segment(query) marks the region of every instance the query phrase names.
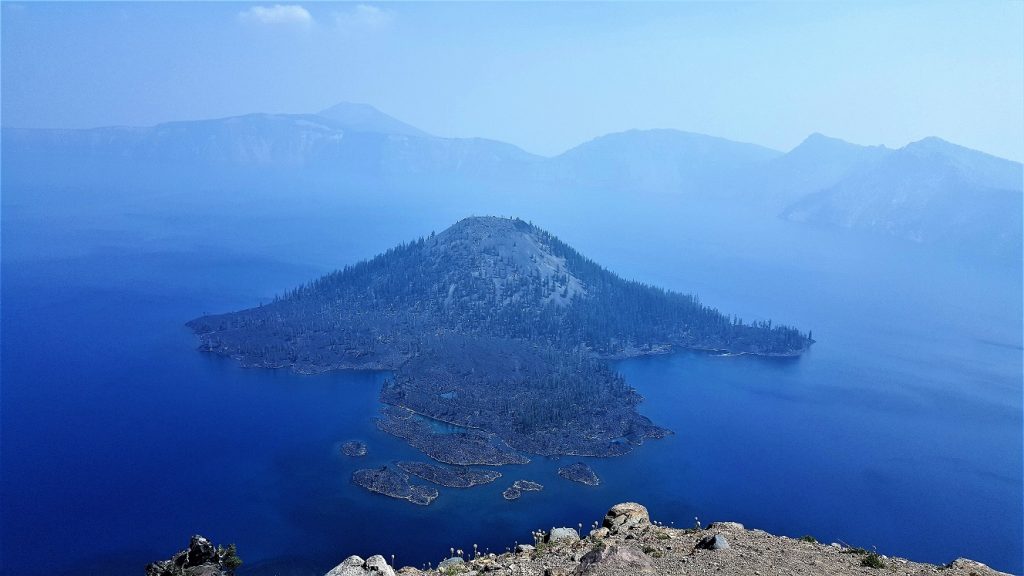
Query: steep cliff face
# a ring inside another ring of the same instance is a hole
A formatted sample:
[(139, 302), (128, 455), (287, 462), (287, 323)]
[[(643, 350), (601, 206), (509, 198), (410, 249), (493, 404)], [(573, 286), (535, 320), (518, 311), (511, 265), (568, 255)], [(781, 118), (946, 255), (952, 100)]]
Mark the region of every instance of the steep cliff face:
[(821, 575), (840, 576), (898, 574), (902, 576), (1008, 576), (980, 563), (960, 558), (944, 566), (919, 563), (837, 544), (821, 544), (808, 537), (797, 539), (775, 536), (759, 530), (749, 530), (737, 523), (717, 522), (706, 527), (676, 528), (651, 519), (646, 508), (637, 503), (623, 503), (610, 508), (600, 526), (595, 523), (587, 536), (581, 538), (576, 528), (554, 528), (533, 533), (533, 544), (521, 544), (503, 554), (463, 554), (441, 560), (436, 566), (393, 568), (379, 555), (366, 560), (352, 555), (326, 576), (476, 576), (486, 574), (517, 576), (690, 576), (714, 574), (733, 575)]

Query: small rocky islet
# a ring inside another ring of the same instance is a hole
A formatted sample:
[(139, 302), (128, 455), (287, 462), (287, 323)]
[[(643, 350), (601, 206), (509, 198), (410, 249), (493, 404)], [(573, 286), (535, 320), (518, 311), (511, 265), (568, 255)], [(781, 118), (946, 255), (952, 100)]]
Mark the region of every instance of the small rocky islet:
[(368, 451), (366, 443), (358, 440), (350, 440), (343, 443), (340, 450), (345, 455), (351, 457), (362, 457), (367, 455)]
[(503, 491), (502, 496), (507, 500), (517, 500), (522, 494), (522, 492), (531, 491), (539, 491), (543, 490), (543, 485), (529, 480), (516, 480), (510, 487)]
[(558, 468), (558, 475), (572, 481), (592, 486), (596, 486), (600, 484), (600, 479), (591, 467), (582, 461)]
[(439, 496), (438, 490), (428, 486), (410, 483), (409, 475), (399, 470), (386, 465), (378, 468), (359, 469), (352, 474), (352, 482), (368, 490), (394, 498), (407, 500), (412, 503), (426, 506)]

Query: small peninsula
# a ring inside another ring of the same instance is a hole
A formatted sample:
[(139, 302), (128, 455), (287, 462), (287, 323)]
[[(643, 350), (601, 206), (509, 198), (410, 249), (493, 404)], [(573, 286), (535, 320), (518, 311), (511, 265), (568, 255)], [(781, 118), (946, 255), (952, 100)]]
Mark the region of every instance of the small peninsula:
[[(279, 296), (272, 303), (234, 313), (205, 316), (187, 323), (200, 339), (200, 350), (236, 359), (245, 367), (283, 368), (311, 374), (340, 369), (389, 370), (392, 375), (382, 388), (380, 399), (391, 408), (377, 422), (378, 428), (401, 438), (439, 462), (460, 465), (497, 465), (529, 461), (520, 453), (604, 457), (625, 454), (644, 441), (670, 434), (637, 411), (643, 399), (609, 364), (607, 360), (686, 349), (770, 356), (798, 356), (812, 344), (811, 334), (767, 321), (749, 324), (700, 303), (697, 298), (621, 278), (583, 256), (551, 234), (521, 219), (474, 217), (460, 221), (443, 232), (400, 245), (374, 258), (329, 274)], [(440, 430), (438, 424), (458, 427), (458, 431)]]
[(543, 490), (543, 485), (529, 480), (516, 480), (513, 484), (502, 493), (503, 497), (507, 500), (516, 500), (521, 496), (522, 492), (535, 491), (539, 491)]

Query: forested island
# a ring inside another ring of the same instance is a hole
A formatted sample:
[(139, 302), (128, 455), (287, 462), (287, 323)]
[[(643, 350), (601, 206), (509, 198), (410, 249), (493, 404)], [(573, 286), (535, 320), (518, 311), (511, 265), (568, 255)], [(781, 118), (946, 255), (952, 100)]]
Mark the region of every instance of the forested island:
[[(679, 349), (692, 349), (772, 356), (797, 356), (813, 342), (809, 333), (767, 322), (749, 324), (702, 304), (694, 297), (619, 278), (544, 231), (520, 219), (476, 217), (462, 220), (446, 230), (394, 248), (370, 260), (333, 272), (281, 295), (268, 304), (234, 313), (205, 316), (187, 323), (199, 337), (201, 350), (235, 358), (247, 367), (289, 368), (306, 374), (338, 369), (379, 369), (393, 372), (380, 395), (389, 407), (377, 427), (402, 438), (436, 460), (451, 464), (500, 464), (526, 461), (516, 450), (543, 455), (615, 456), (626, 453), (647, 438), (658, 438), (670, 433), (636, 411), (643, 398), (608, 365), (607, 360)], [(464, 428), (457, 435), (437, 433), (427, 418)]]

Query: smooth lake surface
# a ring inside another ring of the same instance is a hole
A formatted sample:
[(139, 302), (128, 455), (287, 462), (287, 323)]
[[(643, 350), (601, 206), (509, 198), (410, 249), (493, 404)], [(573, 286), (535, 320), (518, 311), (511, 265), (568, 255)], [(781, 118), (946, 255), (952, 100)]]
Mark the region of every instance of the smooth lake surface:
[[(193, 532), (238, 545), (247, 574), (322, 574), (350, 554), (396, 554), (398, 565), (438, 562), (450, 548), (503, 550), (538, 528), (591, 523), (616, 501), (642, 501), (664, 523), (729, 520), (789, 536), (811, 535), (923, 561), (945, 562), (964, 555), (1006, 571), (1022, 573), (1021, 289), (1019, 271), (980, 281), (968, 267), (926, 268), (913, 254), (875, 263), (872, 283), (859, 283), (856, 264), (845, 259), (826, 269), (795, 263), (787, 269), (714, 258), (714, 251), (683, 250), (664, 244), (671, 266), (621, 270), (630, 254), (582, 250), (615, 269), (681, 290), (699, 289), (706, 300), (732, 313), (774, 315), (812, 330), (819, 341), (802, 359), (778, 360), (683, 353), (620, 362), (618, 368), (647, 399), (641, 411), (677, 433), (617, 459), (587, 460), (604, 481), (594, 488), (559, 479), (556, 468), (576, 459), (536, 459), (529, 465), (504, 467), (497, 483), (465, 490), (445, 489), (429, 508), (368, 493), (348, 481), (353, 469), (423, 456), (373, 427), (382, 373), (335, 373), (317, 376), (240, 368), (232, 361), (198, 353), (184, 322), (202, 313), (249, 307), (324, 271), (321, 267), (282, 264), (280, 260), (213, 251), (151, 252), (115, 248), (64, 259), (4, 261), (2, 316), (2, 570), (4, 574), (138, 575), (145, 564), (180, 550)], [(545, 490), (508, 503), (499, 493), (520, 477), (544, 484)], [(357, 460), (339, 455), (340, 441), (365, 439), (370, 455)]]

